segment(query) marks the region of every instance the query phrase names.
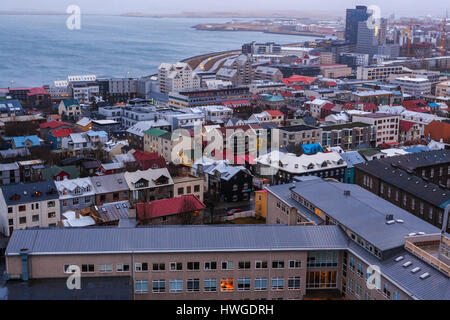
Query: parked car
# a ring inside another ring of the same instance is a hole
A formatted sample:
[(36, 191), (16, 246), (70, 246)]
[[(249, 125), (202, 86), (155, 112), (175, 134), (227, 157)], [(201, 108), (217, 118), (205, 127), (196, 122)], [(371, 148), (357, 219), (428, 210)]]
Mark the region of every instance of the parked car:
[(228, 211), (227, 212), (228, 215), (232, 215), (236, 213), (242, 212), (242, 209), (238, 208), (233, 208), (235, 209), (232, 209)]

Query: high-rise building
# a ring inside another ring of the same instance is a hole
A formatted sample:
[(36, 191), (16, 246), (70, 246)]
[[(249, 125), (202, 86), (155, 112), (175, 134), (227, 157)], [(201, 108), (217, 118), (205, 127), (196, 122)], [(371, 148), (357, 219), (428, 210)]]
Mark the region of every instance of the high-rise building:
[(158, 74), (160, 85), (160, 92), (166, 94), (173, 92), (179, 92), (185, 90), (197, 89), (200, 88), (200, 78), (192, 69), (187, 63), (177, 62), (179, 63), (173, 64), (162, 63), (158, 70)]
[(346, 14), (346, 19), (345, 40), (354, 44), (357, 42), (358, 36), (358, 26), (359, 22), (366, 22), (369, 16), (366, 6), (356, 6), (356, 9), (347, 9)]

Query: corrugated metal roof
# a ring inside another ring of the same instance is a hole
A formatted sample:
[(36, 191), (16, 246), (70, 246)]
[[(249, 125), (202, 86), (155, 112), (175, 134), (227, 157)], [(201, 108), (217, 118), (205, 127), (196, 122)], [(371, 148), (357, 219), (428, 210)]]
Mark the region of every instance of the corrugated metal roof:
[[(450, 279), (444, 274), (421, 260), (404, 249), (400, 251), (394, 256), (388, 259), (381, 261), (354, 242), (349, 242), (349, 250), (369, 264), (378, 266), (382, 275), (388, 280), (415, 298), (423, 300), (450, 300)], [(425, 279), (420, 279), (420, 276), (425, 273), (430, 273), (429, 277)], [(416, 267), (420, 267), (420, 271), (412, 274), (411, 270)], [(409, 260), (412, 264), (406, 268), (402, 265)], [(405, 257), (400, 261), (395, 261), (396, 258), (401, 256)]]
[(269, 225), (257, 225), (223, 226), (175, 226), (128, 228), (106, 227), (77, 229), (55, 228), (28, 230), (14, 230), (5, 254), (12, 255), (19, 254), (20, 250), (26, 248), (31, 250), (31, 255), (81, 253), (79, 254), (125, 252), (190, 252), (213, 251), (236, 251), (310, 249), (346, 249), (348, 240), (343, 231), (337, 226), (311, 226), (299, 229), (295, 226)]
[[(294, 191), (295, 192), (331, 217), (363, 238), (382, 251), (404, 246), (404, 237), (411, 233), (424, 232), (428, 234), (440, 233), (439, 229), (421, 219), (364, 189), (359, 186), (355, 185), (326, 181), (319, 178), (296, 183)], [(403, 220), (403, 223), (394, 223), (390, 225), (386, 224), (386, 215), (392, 214), (395, 219)], [(344, 191), (351, 191), (349, 196), (344, 195)]]

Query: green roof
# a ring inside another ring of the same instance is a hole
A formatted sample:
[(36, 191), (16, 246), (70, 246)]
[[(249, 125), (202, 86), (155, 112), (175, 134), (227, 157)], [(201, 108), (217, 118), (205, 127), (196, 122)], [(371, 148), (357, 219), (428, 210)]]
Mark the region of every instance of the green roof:
[(377, 154), (381, 152), (379, 149), (373, 148), (368, 148), (370, 149), (366, 149), (358, 150), (358, 154), (359, 153), (363, 156), (372, 156)]
[(42, 169), (43, 180), (47, 181), (54, 180), (54, 177), (63, 171), (69, 174), (70, 175), (70, 179), (78, 178), (79, 176), (78, 170), (77, 167), (72, 165), (73, 166), (63, 166), (61, 167), (57, 166), (53, 166), (49, 168)]
[(144, 133), (155, 137), (158, 137), (168, 132), (168, 131), (163, 130), (158, 128), (151, 128), (145, 131), (144, 132)]

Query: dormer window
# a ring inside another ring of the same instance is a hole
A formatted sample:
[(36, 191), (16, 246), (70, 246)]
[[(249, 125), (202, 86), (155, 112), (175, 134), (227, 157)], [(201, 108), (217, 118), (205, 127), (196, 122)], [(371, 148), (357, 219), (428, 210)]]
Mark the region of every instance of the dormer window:
[(321, 166), (322, 168), (327, 167), (327, 163), (328, 162), (324, 161)]
[(314, 164), (310, 163), (312, 164), (309, 164), (307, 168), (308, 170), (312, 170), (314, 168)]
[(83, 192), (81, 192), (81, 188), (79, 187), (78, 187), (74, 190), (75, 195), (79, 195)]
[(42, 195), (43, 194), (39, 191), (35, 191), (33, 194), (33, 197), (38, 197)]

